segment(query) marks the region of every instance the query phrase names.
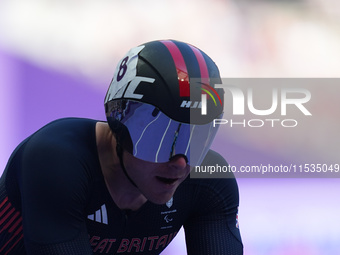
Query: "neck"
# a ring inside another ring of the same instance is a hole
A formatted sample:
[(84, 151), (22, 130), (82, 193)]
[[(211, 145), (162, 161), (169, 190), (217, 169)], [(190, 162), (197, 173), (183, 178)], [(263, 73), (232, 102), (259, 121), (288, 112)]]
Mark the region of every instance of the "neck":
[(107, 123), (98, 122), (96, 126), (96, 130), (97, 144), (99, 159), (102, 171), (106, 185), (114, 202), (120, 209), (137, 210), (146, 202), (146, 199), (141, 193), (137, 187), (133, 185), (126, 175), (124, 174), (116, 149), (116, 140), (111, 131)]

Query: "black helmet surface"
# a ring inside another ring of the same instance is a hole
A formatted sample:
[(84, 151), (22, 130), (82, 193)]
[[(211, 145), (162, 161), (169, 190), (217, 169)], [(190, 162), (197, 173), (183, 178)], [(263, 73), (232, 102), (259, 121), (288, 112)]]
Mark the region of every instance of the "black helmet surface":
[[(216, 65), (209, 56), (199, 49), (186, 43), (172, 40), (164, 40), (162, 41), (152, 41), (131, 49), (119, 62), (105, 98), (105, 106), (106, 114), (109, 125), (124, 148), (139, 158), (155, 162), (163, 162), (177, 154), (184, 154), (190, 159), (196, 158), (194, 162), (198, 164), (207, 151), (217, 131), (217, 127), (212, 127), (213, 120), (221, 117), (223, 110), (223, 89), (214, 89), (215, 85), (221, 83), (219, 71)], [(193, 154), (193, 144), (197, 142), (196, 146), (202, 147)]]

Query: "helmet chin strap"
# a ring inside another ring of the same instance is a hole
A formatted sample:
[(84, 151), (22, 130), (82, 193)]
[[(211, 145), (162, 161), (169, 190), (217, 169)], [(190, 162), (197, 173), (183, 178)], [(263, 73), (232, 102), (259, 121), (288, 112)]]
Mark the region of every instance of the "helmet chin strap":
[(121, 145), (117, 141), (117, 145), (116, 147), (117, 153), (120, 163), (122, 169), (124, 173), (127, 178), (131, 183), (134, 186), (138, 189), (139, 189), (135, 182), (134, 182), (128, 174), (124, 165), (123, 160), (123, 149)]

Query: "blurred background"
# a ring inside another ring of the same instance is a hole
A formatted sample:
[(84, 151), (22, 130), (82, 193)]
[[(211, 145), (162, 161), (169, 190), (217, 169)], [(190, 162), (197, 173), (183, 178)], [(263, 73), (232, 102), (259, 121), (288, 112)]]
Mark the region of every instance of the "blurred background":
[[(158, 39), (176, 39), (196, 45), (212, 57), (220, 68), (221, 77), (229, 78), (340, 78), (340, 2), (335, 0), (186, 0), (139, 1), (135, 0), (118, 1), (114, 0), (91, 1), (39, 0), (24, 1), (14, 0), (1, 0), (0, 8), (0, 172), (2, 172), (11, 153), (21, 141), (45, 124), (57, 118), (66, 117), (82, 117), (105, 120), (103, 100), (117, 62), (130, 48), (145, 42)], [(340, 254), (340, 180), (336, 178), (238, 178), (240, 197), (239, 221), (246, 255), (317, 255)], [(297, 160), (306, 163), (340, 163), (339, 154), (340, 107), (339, 103), (340, 89), (335, 86), (330, 89), (321, 83), (311, 87), (312, 98), (310, 108), (318, 120), (295, 131), (299, 134), (282, 133), (282, 129), (263, 129), (255, 133), (248, 129), (223, 127), (217, 140), (213, 145), (230, 163), (235, 165), (265, 162), (287, 163)], [(162, 254), (186, 254), (183, 230)]]

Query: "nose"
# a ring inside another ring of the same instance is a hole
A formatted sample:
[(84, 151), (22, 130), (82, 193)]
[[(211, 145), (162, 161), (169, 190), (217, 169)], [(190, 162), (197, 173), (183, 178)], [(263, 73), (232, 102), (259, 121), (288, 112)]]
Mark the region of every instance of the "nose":
[(169, 166), (170, 166), (177, 169), (182, 169), (186, 168), (188, 161), (187, 157), (183, 154), (179, 154), (174, 156), (169, 159)]

